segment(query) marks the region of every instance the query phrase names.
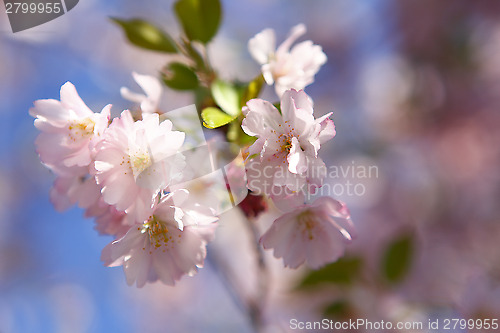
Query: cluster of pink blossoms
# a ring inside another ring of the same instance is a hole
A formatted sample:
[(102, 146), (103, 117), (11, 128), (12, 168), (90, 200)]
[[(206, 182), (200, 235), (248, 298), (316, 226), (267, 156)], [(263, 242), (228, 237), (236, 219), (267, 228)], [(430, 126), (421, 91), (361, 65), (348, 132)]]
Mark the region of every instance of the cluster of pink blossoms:
[(310, 203), (306, 201), (316, 189), (321, 187), (327, 172), (326, 166), (318, 154), (321, 145), (334, 137), (336, 133), (334, 124), (329, 113), (318, 119), (314, 118), (312, 99), (302, 90), (314, 81), (314, 76), (327, 59), (320, 46), (308, 40), (291, 47), (296, 40), (307, 31), (303, 23), (292, 28), (287, 39), (276, 49), (275, 32), (271, 29), (265, 29), (249, 40), (248, 46), (250, 53), (261, 66), (261, 70), (266, 83), (270, 85), (274, 83), (276, 94), (281, 97), (280, 111), (270, 102), (260, 99), (249, 100), (243, 111), (245, 118), (242, 123), (242, 128), (246, 134), (258, 138), (249, 148), (246, 170), (249, 189), (255, 193), (267, 195), (284, 214), (273, 223), (271, 227), (261, 238), (261, 242), (265, 249), (273, 248), (275, 257), (283, 258), (285, 266), (295, 268), (306, 262), (313, 268), (318, 268), (337, 259), (343, 254), (345, 245), (353, 239), (354, 229), (348, 209), (344, 204), (330, 197), (321, 197)]
[(100, 113), (93, 113), (81, 99), (72, 83), (67, 83), (61, 87), (61, 100), (38, 100), (29, 113), (36, 118), (35, 125), (41, 132), (35, 143), (42, 162), (57, 175), (51, 194), (51, 198), (56, 208), (62, 210), (76, 203), (85, 210), (85, 216), (95, 218), (97, 230), (102, 233), (115, 236), (116, 240), (105, 247), (101, 258), (107, 266), (123, 265), (129, 285), (135, 283), (140, 287), (146, 283), (158, 280), (171, 285), (185, 274), (192, 274), (202, 267), (206, 252), (206, 245), (213, 237), (217, 218), (210, 209), (189, 201), (187, 190), (168, 191), (168, 187), (173, 180), (180, 178), (185, 164), (181, 150), (185, 137), (184, 133), (172, 130), (172, 123), (168, 120), (160, 121), (157, 113), (143, 113), (142, 120), (135, 121), (127, 109), (110, 123), (110, 106), (105, 107)]
[[(95, 218), (96, 230), (102, 234), (115, 236), (115, 240), (104, 248), (101, 258), (107, 266), (123, 266), (127, 282), (141, 287), (147, 282), (161, 281), (171, 286), (184, 275), (192, 275), (204, 264), (207, 243), (213, 239), (220, 211), (204, 204), (204, 198), (178, 186), (186, 177), (189, 167), (183, 152), (185, 133), (175, 130), (170, 120), (160, 120), (158, 105), (162, 92), (161, 83), (154, 77), (133, 73), (134, 78), (144, 91), (145, 95), (122, 88), (122, 96), (141, 105), (139, 119), (135, 119), (127, 109), (114, 119), (110, 119), (110, 104), (99, 113), (95, 113), (82, 101), (73, 85), (68, 82), (62, 86), (60, 100), (37, 100), (29, 113), (36, 118), (35, 125), (41, 132), (35, 142), (41, 161), (57, 176), (50, 194), (52, 202), (59, 211), (76, 204), (85, 210), (85, 216)], [(265, 249), (273, 248), (275, 257), (283, 258), (285, 266), (295, 268), (305, 262), (314, 269), (340, 258), (353, 233), (353, 227), (346, 205), (329, 197), (321, 197), (309, 204), (306, 199), (312, 191), (322, 186), (327, 167), (318, 155), (321, 145), (335, 136), (335, 127), (330, 113), (318, 119), (314, 117), (312, 100), (302, 89), (313, 81), (314, 76), (326, 59), (320, 47), (307, 40), (290, 49), (292, 42), (305, 32), (305, 26), (299, 25), (293, 29), (290, 37), (274, 52), (274, 31), (266, 30), (252, 38), (249, 43), (250, 53), (261, 63), (263, 75), (268, 84), (276, 83), (276, 90), (281, 99), (280, 109), (261, 99), (251, 99), (243, 109), (244, 118), (241, 127), (245, 133), (257, 139), (252, 145), (244, 148), (249, 152), (246, 162), (246, 186), (252, 193), (267, 196), (283, 213), (262, 236), (260, 241)]]
[(277, 219), (260, 240), (264, 248), (274, 248), (275, 257), (283, 257), (285, 266), (296, 268), (305, 261), (315, 269), (339, 258), (343, 253), (345, 243), (351, 241), (354, 230), (348, 210), (344, 204), (330, 197), (320, 197), (310, 204), (306, 203), (306, 198), (322, 185), (326, 172), (326, 166), (318, 155), (321, 144), (333, 138), (336, 132), (333, 121), (329, 119), (330, 113), (318, 119), (314, 119), (312, 102), (305, 92), (291, 89), (284, 93), (281, 100), (281, 112), (269, 102), (259, 99), (250, 100), (244, 111), (246, 117), (242, 123), (243, 130), (250, 135), (258, 138), (250, 147), (246, 170), (249, 189), (258, 194), (263, 194), (269, 197), (277, 207), (283, 211), (284, 215)]

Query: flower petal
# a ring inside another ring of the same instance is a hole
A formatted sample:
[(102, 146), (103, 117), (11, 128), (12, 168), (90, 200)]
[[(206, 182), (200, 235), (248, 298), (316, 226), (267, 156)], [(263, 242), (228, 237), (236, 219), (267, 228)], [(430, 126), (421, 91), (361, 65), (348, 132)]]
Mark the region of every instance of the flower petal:
[(291, 45), (300, 37), (305, 34), (307, 30), (305, 25), (303, 24), (299, 24), (295, 26), (291, 29), (291, 30), (288, 37), (286, 39), (277, 49), (277, 53), (281, 53), (288, 52), (290, 48)]
[(270, 29), (266, 29), (259, 33), (249, 40), (248, 45), (249, 52), (252, 56), (259, 64), (263, 64), (268, 62), (270, 55), (274, 53), (275, 49), (275, 35), (274, 30)]

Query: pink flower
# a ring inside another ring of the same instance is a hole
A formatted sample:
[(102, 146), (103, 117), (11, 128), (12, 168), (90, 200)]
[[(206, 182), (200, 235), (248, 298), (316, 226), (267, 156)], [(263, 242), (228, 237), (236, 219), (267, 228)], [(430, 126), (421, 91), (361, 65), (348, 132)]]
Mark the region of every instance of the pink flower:
[(141, 75), (137, 73), (133, 72), (132, 74), (134, 79), (137, 83), (143, 90), (145, 94), (134, 93), (127, 88), (123, 86), (120, 91), (122, 97), (135, 103), (139, 103), (141, 108), (142, 112), (147, 113), (151, 113), (158, 112), (158, 109), (162, 92), (162, 86), (159, 80), (153, 76), (145, 75)]
[(75, 88), (71, 83), (67, 82), (61, 87), (60, 96), (61, 101), (50, 99), (35, 101), (34, 107), (29, 110), (31, 116), (36, 117), (35, 126), (42, 132), (35, 141), (38, 153), (42, 162), (57, 174), (67, 177), (82, 173), (80, 167), (88, 166), (92, 160), (93, 150), (95, 146), (101, 139), (104, 131), (108, 125), (111, 105), (106, 106), (100, 113), (93, 113), (80, 98)]
[(50, 198), (55, 207), (59, 211), (64, 211), (76, 203), (81, 208), (85, 208), (85, 217), (95, 217), (95, 229), (101, 234), (119, 237), (123, 236), (135, 222), (131, 217), (124, 212), (116, 210), (114, 206), (108, 204), (102, 199), (101, 192), (101, 188), (96, 182), (95, 178), (86, 174), (86, 175), (71, 177), (59, 177), (55, 180), (54, 185), (50, 192)]
[(333, 121), (329, 119), (330, 113), (318, 119), (314, 119), (312, 100), (302, 91), (292, 90), (285, 91), (281, 100), (281, 113), (269, 102), (259, 99), (254, 99), (247, 102), (247, 106), (244, 110), (245, 118), (242, 123), (242, 128), (248, 135), (258, 137), (256, 141), (249, 149), (249, 160), (247, 166), (248, 187), (253, 191), (270, 195), (275, 187), (279, 188), (284, 187), (294, 192), (306, 189), (303, 187), (320, 187), (326, 172), (326, 167), (318, 154), (321, 144), (329, 140), (335, 136), (335, 127)]
[(122, 238), (135, 222), (131, 217), (124, 212), (118, 211), (115, 207), (104, 202), (102, 198), (84, 212), (86, 217), (95, 217), (95, 229), (102, 235), (111, 235), (117, 238)]
[(290, 212), (286, 213), (276, 220), (269, 229), (261, 238), (261, 243), (265, 249), (273, 248), (275, 258), (283, 258), (285, 267), (296, 268), (305, 262), (312, 268), (316, 269), (328, 263), (335, 261), (343, 254), (345, 245), (352, 240), (354, 229), (348, 209), (344, 204), (329, 197), (323, 197), (316, 199), (311, 205), (303, 205)]
[[(107, 245), (103, 250), (101, 258), (106, 266), (113, 267), (122, 265), (129, 285), (136, 283), (137, 287), (143, 287), (146, 282), (154, 282), (159, 280), (168, 285), (172, 285), (184, 275), (193, 275), (203, 266), (206, 255), (206, 243), (213, 239), (217, 218), (210, 214), (210, 210), (204, 210), (200, 206), (198, 212), (180, 208), (186, 198), (187, 191), (180, 190), (165, 196), (155, 208), (154, 213), (145, 223), (132, 226), (125, 236)], [(190, 223), (194, 221), (186, 221), (196, 215), (197, 226)], [(180, 225), (184, 226), (183, 230), (179, 229)]]
[(318, 72), (320, 67), (326, 62), (327, 58), (323, 52), (321, 46), (313, 44), (310, 40), (302, 42), (296, 45), (290, 50), (291, 45), (301, 36), (306, 33), (306, 27), (302, 23), (292, 28), (292, 29), (287, 39), (276, 49), (275, 32), (271, 29), (265, 29), (249, 40), (248, 45), (249, 50), (253, 58), (261, 65), (261, 69), (265, 80), (268, 85), (275, 83), (275, 89), (278, 96), (281, 96), (287, 89), (303, 89), (308, 85), (314, 82), (314, 76)]
[(99, 144), (95, 159), (95, 176), (98, 183), (102, 188), (102, 195), (105, 202), (111, 205), (115, 205), (117, 210), (124, 211), (132, 216), (136, 222), (141, 222), (149, 218), (154, 201), (159, 192), (169, 185), (171, 180), (179, 176), (185, 165), (183, 156), (178, 152), (184, 141), (184, 133), (172, 131), (172, 124), (168, 119), (160, 123), (158, 114), (144, 114), (143, 120), (134, 122), (130, 113), (127, 109), (122, 113), (120, 118), (115, 118), (105, 133), (103, 141)]
[(82, 175), (70, 177), (58, 177), (54, 182), (54, 184), (50, 192), (50, 198), (57, 211), (64, 211), (76, 203), (81, 208), (88, 208), (97, 203), (101, 194), (99, 185), (96, 184), (95, 178), (90, 176), (87, 174), (82, 174)]

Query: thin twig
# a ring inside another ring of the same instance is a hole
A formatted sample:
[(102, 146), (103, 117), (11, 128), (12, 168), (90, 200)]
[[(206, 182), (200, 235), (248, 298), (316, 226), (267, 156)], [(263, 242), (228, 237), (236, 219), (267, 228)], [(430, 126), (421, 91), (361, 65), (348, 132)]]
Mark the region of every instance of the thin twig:
[(244, 289), (239, 285), (238, 280), (236, 276), (226, 261), (225, 261), (218, 255), (217, 250), (212, 248), (210, 252), (208, 250), (207, 259), (211, 264), (211, 266), (221, 279), (224, 286), (239, 309), (244, 313), (248, 312), (248, 302), (242, 293)]
[(245, 224), (251, 235), (251, 240), (253, 244), (258, 265), (257, 288), (257, 294), (253, 297), (248, 297), (245, 293), (245, 289), (240, 284), (236, 275), (226, 260), (219, 256), (216, 249), (212, 248), (208, 253), (207, 259), (211, 264), (211, 266), (221, 279), (225, 287), (235, 303), (241, 311), (248, 314), (252, 326), (255, 332), (261, 332), (264, 327), (264, 320), (263, 315), (268, 293), (268, 279), (269, 275), (267, 266), (265, 261), (264, 252), (259, 243), (259, 233), (254, 220), (245, 219)]
[(267, 265), (265, 259), (264, 252), (259, 242), (259, 232), (254, 219), (248, 218), (244, 220), (247, 227), (251, 234), (258, 266), (257, 287), (257, 293), (255, 298), (250, 301), (249, 308), (249, 314), (254, 328), (258, 333), (262, 330), (264, 322), (263, 321), (263, 314), (267, 299), (268, 291), (269, 274)]

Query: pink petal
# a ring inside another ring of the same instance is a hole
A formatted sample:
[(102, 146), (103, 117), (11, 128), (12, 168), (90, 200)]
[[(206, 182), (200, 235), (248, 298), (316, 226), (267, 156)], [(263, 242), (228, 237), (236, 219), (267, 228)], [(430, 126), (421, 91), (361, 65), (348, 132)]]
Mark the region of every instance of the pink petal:
[(328, 118), (332, 115), (332, 111), (324, 116), (315, 121), (321, 125), (319, 136), (319, 140), (321, 144), (333, 138), (336, 134), (335, 126), (333, 121)]
[(273, 189), (271, 194), (271, 198), (275, 206), (282, 211), (287, 212), (291, 211), (303, 205), (304, 205), (305, 197), (304, 192), (300, 191), (291, 191), (288, 187), (284, 186), (279, 189)]
[(78, 94), (74, 85), (70, 82), (66, 82), (61, 88), (60, 94), (61, 102), (65, 107), (75, 112), (77, 116), (82, 118), (91, 116), (94, 114), (87, 106), (82, 100)]
[[(270, 102), (260, 99), (253, 99), (247, 102), (248, 110), (247, 116), (249, 116), (251, 112), (255, 112), (255, 116), (260, 116), (263, 120), (262, 124), (266, 127), (271, 129), (278, 130), (282, 120), (280, 113)], [(263, 129), (250, 128), (251, 131), (257, 133), (261, 133)]]
[[(48, 122), (54, 126), (61, 127), (66, 126), (68, 119), (68, 112), (59, 101), (52, 99), (47, 99), (43, 100), (38, 100), (34, 102), (34, 107), (30, 108), (29, 114), (34, 117), (40, 118), (38, 123), (43, 122)], [(38, 126), (44, 126), (39, 124)], [(35, 126), (37, 123), (35, 121)]]
[(285, 41), (278, 47), (277, 52), (278, 53), (284, 53), (289, 51), (291, 45), (300, 37), (306, 33), (306, 26), (303, 24), (298, 24), (292, 28), (289, 35)]
[(249, 40), (248, 44), (248, 48), (250, 53), (255, 60), (261, 65), (267, 63), (269, 60), (269, 56), (273, 54), (275, 50), (275, 32), (271, 29), (266, 29), (259, 33)]
[(305, 154), (302, 150), (298, 141), (296, 137), (292, 137), (292, 146), (289, 153), (287, 157), (288, 164), (288, 170), (295, 174), (301, 174), (307, 171), (308, 167), (307, 158)]

